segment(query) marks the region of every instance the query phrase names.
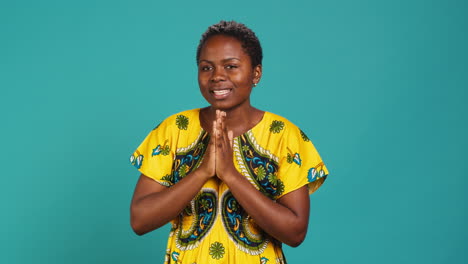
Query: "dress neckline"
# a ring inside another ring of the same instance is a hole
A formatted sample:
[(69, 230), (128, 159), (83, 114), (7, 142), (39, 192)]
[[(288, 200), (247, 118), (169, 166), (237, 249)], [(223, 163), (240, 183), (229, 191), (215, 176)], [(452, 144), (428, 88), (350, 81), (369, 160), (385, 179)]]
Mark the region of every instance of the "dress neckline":
[[(269, 115), (269, 112), (265, 111), (263, 111), (263, 113), (262, 117), (259, 122), (245, 132), (233, 138), (237, 138), (241, 136), (245, 135), (252, 131), (261, 125), (266, 120), (266, 116)], [(196, 110), (198, 126), (200, 127), (202, 133), (206, 133), (211, 134), (204, 129), (201, 123), (200, 113), (202, 108), (198, 108), (194, 110)]]

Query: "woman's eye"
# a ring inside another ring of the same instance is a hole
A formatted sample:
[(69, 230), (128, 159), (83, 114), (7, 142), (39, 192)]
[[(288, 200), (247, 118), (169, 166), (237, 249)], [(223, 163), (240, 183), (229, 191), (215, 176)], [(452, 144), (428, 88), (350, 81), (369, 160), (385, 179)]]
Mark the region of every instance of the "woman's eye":
[(200, 67), (201, 71), (208, 71), (212, 69), (212, 67), (208, 66), (202, 66)]

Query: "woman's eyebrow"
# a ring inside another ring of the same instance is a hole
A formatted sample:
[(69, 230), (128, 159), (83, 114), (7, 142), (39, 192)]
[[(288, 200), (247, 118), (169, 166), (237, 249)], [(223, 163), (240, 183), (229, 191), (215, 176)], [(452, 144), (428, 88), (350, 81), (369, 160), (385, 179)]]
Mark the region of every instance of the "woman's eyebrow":
[(200, 61), (199, 59), (199, 63), (203, 62), (212, 63), (211, 61), (205, 59), (201, 59)]
[[(228, 61), (235, 60), (240, 61), (240, 59), (235, 57), (231, 57), (229, 58), (223, 59), (222, 62), (226, 62)], [(213, 62), (209, 60), (205, 59), (201, 59), (200, 61), (199, 59), (199, 63), (203, 62), (210, 63), (212, 64)]]
[(235, 57), (231, 57), (233, 58), (228, 58), (221, 60), (224, 62), (232, 60), (236, 60), (240, 61), (240, 59)]

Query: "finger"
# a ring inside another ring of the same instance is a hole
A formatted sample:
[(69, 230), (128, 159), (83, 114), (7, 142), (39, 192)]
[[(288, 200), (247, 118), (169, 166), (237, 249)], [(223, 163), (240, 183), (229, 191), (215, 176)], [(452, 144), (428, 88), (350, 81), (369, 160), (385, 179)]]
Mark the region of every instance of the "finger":
[(213, 126), (212, 139), (211, 152), (212, 150), (215, 166), (216, 169), (217, 160), (216, 157), (217, 156), (216, 154), (217, 134), (216, 121), (213, 121)]
[(222, 111), (220, 115), (221, 116), (222, 124), (223, 133), (227, 133), (226, 128), (226, 119), (227, 113), (223, 111)]
[(219, 137), (219, 123), (217, 118), (214, 122), (213, 129), (214, 127), (214, 129), (213, 133), (216, 138), (218, 139)]
[(215, 121), (213, 121), (212, 132), (212, 134), (213, 144), (216, 145), (217, 133), (217, 122)]
[[(219, 110), (218, 114), (217, 115), (217, 121), (219, 125), (218, 128), (222, 134), (228, 133), (226, 131), (226, 112)], [(223, 137), (225, 136), (224, 134)]]
[(215, 143), (216, 148), (222, 149), (223, 147), (223, 137), (221, 127), (221, 122), (218, 120), (213, 123), (215, 123), (214, 125), (215, 129), (214, 131), (216, 140)]
[(231, 130), (229, 131), (228, 132), (228, 137), (231, 148), (232, 148), (233, 144), (233, 131)]
[(216, 115), (215, 119), (218, 123), (221, 119), (221, 112), (223, 111), (217, 110), (216, 111)]
[(227, 116), (226, 112), (222, 111), (221, 111), (220, 115), (221, 119), (221, 126), (220, 131), (222, 135), (221, 139), (223, 144), (224, 149), (228, 149), (230, 145), (232, 147), (231, 139), (229, 137), (228, 130), (227, 132), (226, 117)]
[[(226, 129), (225, 120), (225, 116), (221, 114), (220, 115), (220, 121), (221, 125), (220, 128), (223, 134), (223, 136), (224, 136)], [(223, 111), (222, 113), (224, 113)]]
[(216, 141), (216, 131), (215, 122), (213, 122), (212, 129), (212, 131), (210, 141), (210, 149), (213, 153), (214, 151), (214, 149)]
[(220, 153), (228, 148), (230, 144), (229, 141), (227, 133), (227, 129), (225, 120), (227, 115), (226, 112), (220, 110), (216, 110), (216, 136), (217, 138), (216, 147), (220, 149)]
[(218, 136), (218, 127), (220, 118), (219, 115), (220, 111), (217, 109), (215, 113), (215, 117), (214, 122), (215, 126), (213, 127), (216, 127), (216, 132), (215, 134), (217, 138)]
[(218, 139), (222, 139), (223, 134), (222, 136), (223, 129), (222, 131), (223, 123), (221, 116), (219, 114), (217, 121), (217, 133)]
[(222, 111), (218, 110), (217, 109), (216, 120), (217, 121), (219, 125), (221, 125), (223, 120), (222, 117)]

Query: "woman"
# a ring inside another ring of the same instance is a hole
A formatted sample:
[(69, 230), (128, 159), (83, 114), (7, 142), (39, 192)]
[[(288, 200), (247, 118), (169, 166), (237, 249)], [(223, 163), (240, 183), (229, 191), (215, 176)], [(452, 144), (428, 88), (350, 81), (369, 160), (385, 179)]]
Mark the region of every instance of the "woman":
[(260, 44), (254, 33), (244, 25), (233, 21), (229, 22), (222, 21), (210, 27), (203, 35), (197, 51), (198, 77), (200, 90), (210, 107), (185, 111), (167, 118), (150, 133), (131, 157), (131, 161), (142, 173), (137, 183), (131, 205), (131, 226), (138, 235), (144, 234), (171, 222), (172, 226), (168, 243), (165, 263), (286, 263), (281, 248), (282, 242), (294, 247), (303, 242), (307, 230), (309, 214), (309, 195), (323, 183), (328, 173), (312, 143), (302, 131), (286, 119), (274, 114), (254, 108), (249, 101), (252, 88), (258, 84), (262, 75), (262, 52)]

